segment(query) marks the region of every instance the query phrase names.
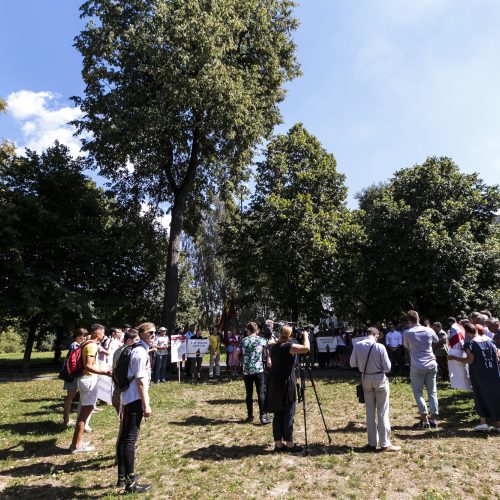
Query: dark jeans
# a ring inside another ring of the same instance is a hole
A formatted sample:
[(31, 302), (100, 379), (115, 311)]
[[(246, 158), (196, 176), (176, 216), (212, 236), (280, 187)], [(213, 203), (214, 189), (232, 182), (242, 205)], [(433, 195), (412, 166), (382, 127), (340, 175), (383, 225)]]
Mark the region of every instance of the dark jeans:
[(166, 374), (167, 358), (167, 354), (158, 354), (157, 352), (155, 361), (154, 378), (154, 382), (158, 382), (160, 380), (165, 380)]
[(447, 356), (436, 356), (436, 359), (442, 379), (445, 381), (449, 381), (449, 373)]
[(273, 437), (274, 441), (282, 441), (280, 440), (291, 442), (293, 441), (293, 430), (294, 418), (296, 410), (296, 400), (290, 404), (285, 404), (282, 411), (274, 413), (273, 424)]
[(397, 374), (401, 373), (403, 368), (403, 349), (400, 345), (394, 352), (390, 347), (387, 347), (387, 351), (391, 362), (391, 372)]
[(142, 401), (140, 399), (128, 404), (123, 407), (124, 414), (119, 433), (117, 444), (118, 478), (128, 477), (134, 474), (135, 450), (135, 444), (138, 438), (141, 421), (143, 417)]
[(265, 393), (264, 372), (250, 375), (244, 375), (244, 380), (246, 391), (246, 397), (247, 415), (252, 418), (253, 414), (253, 386), (255, 383), (257, 394), (259, 409), (259, 415), (263, 415), (265, 413), (263, 409), (264, 405)]
[(201, 356), (197, 356), (196, 358), (192, 358), (191, 365), (191, 369), (193, 377), (199, 377), (201, 374), (201, 370), (203, 357)]

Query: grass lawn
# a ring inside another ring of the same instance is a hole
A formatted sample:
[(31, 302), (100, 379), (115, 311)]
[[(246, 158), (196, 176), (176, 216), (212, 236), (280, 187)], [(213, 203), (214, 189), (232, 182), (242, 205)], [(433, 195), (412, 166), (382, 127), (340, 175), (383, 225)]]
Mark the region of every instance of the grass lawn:
[[(311, 387), (307, 389), (310, 455), (306, 457), (272, 453), (272, 427), (240, 423), (246, 415), (243, 381), (225, 379), (217, 383), (201, 383), (197, 385), (172, 381), (152, 386), (153, 417), (143, 423), (138, 443), (136, 471), (155, 486), (148, 498), (320, 498), (331, 497), (351, 499), (394, 498), (440, 499), (453, 498), (500, 498), (500, 435), (471, 433), (469, 429), (477, 423), (470, 394), (439, 387), (441, 413), (446, 423), (436, 431), (418, 431), (410, 429), (416, 421), (416, 410), (408, 380), (398, 379), (391, 383), (391, 419), (394, 443), (403, 446), (400, 454), (367, 453), (361, 448), (367, 443), (363, 407), (356, 402), (354, 388), (357, 378), (348, 375), (342, 379), (317, 377), (316, 384), (332, 440), (329, 446)], [(108, 406), (92, 417), (91, 426), (95, 431), (87, 437), (97, 449), (91, 454), (72, 456), (67, 452), (73, 431), (61, 426), (63, 393), (62, 382), (55, 380), (27, 380), (0, 383), (0, 497), (5, 498), (71, 498), (86, 497), (111, 498), (121, 493), (115, 486), (114, 447), (118, 424), (114, 409)], [(303, 444), (303, 420), (301, 406), (296, 418), (295, 440)]]

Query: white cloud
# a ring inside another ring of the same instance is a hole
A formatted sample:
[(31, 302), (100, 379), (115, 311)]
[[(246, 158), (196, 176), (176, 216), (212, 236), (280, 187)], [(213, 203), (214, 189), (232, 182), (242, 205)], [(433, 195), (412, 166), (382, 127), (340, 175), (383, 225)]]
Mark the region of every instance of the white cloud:
[(22, 152), (25, 147), (39, 152), (53, 145), (55, 140), (67, 146), (74, 157), (80, 154), (80, 140), (73, 136), (75, 128), (67, 123), (81, 117), (83, 112), (78, 108), (60, 105), (58, 101), (59, 95), (49, 91), (37, 92), (26, 90), (20, 90), (9, 95), (7, 99), (8, 111), (21, 128), (21, 138), (16, 141), (17, 148)]

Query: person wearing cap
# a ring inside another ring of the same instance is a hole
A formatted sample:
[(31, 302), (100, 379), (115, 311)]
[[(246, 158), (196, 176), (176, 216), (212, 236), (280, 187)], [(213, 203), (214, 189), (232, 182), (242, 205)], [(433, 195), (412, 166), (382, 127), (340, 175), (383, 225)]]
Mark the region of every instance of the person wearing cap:
[(155, 344), (156, 350), (156, 355), (154, 367), (154, 376), (153, 380), (155, 384), (156, 383), (165, 382), (167, 361), (168, 355), (169, 339), (167, 329), (164, 327), (160, 327), (156, 336)]

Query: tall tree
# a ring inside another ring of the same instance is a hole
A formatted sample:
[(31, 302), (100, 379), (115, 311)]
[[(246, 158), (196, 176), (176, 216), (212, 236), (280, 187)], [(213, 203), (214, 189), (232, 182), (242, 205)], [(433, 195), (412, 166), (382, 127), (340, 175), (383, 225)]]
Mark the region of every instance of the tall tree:
[(365, 243), (359, 247), (359, 263), (356, 267), (360, 273), (355, 278), (359, 286), (358, 292), (364, 305), (362, 313), (366, 319), (374, 320), (393, 319), (409, 308), (414, 308), (435, 319), (442, 319), (452, 314), (463, 314), (472, 308), (493, 306), (495, 284), (492, 278), (500, 273), (498, 266), (498, 241), (494, 233), (493, 221), (500, 206), (500, 193), (497, 186), (488, 186), (475, 174), (463, 174), (451, 159), (430, 157), (423, 164), (397, 171), (391, 180), (384, 184), (370, 187), (360, 194), (360, 220), (365, 232)]
[(251, 240), (248, 244), (257, 260), (253, 275), (264, 277), (265, 290), (260, 293), (266, 293), (279, 311), (296, 321), (300, 319), (319, 320), (322, 313), (322, 298), (331, 297), (330, 277), (336, 269), (337, 237), (346, 230), (345, 225), (348, 220), (345, 204), (347, 190), (344, 184), (344, 176), (337, 172), (335, 158), (324, 149), (319, 141), (300, 124), (296, 124), (284, 135), (277, 136), (270, 141), (263, 161), (258, 164), (255, 193), (251, 205)]
[(84, 98), (74, 98), (85, 114), (85, 118), (77, 123), (80, 132), (92, 132), (92, 138), (84, 141), (84, 147), (98, 164), (102, 174), (112, 179), (120, 190), (132, 190), (156, 204), (169, 203), (171, 212), (171, 223), (166, 263), (165, 293), (162, 320), (170, 330), (175, 326), (179, 283), (179, 257), (182, 231), (188, 214), (190, 219), (200, 213), (196, 208), (207, 201), (210, 193), (218, 186), (228, 190), (245, 176), (245, 167), (257, 142), (271, 134), (273, 128), (280, 120), (278, 104), (284, 97), (283, 84), (298, 74), (291, 34), (297, 24), (291, 13), (293, 2), (285, 0), (89, 0), (81, 6), (82, 15), (90, 20), (75, 42), (83, 57), (83, 77), (86, 85)]

